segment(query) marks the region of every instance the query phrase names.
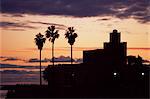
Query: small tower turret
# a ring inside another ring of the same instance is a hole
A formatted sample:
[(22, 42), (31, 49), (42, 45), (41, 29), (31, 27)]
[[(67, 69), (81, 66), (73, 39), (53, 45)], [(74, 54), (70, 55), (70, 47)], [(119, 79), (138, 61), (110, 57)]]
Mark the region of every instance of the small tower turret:
[(115, 28), (111, 34), (110, 32), (110, 43), (114, 43), (112, 44), (117, 45), (120, 43), (120, 33), (118, 33), (118, 32)]

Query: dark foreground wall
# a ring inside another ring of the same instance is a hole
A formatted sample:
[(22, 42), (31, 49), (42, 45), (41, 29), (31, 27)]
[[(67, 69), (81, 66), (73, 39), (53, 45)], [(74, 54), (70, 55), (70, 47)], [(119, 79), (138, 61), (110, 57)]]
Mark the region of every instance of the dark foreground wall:
[(49, 68), (51, 72), (48, 72), (47, 75), (49, 75), (47, 81), (48, 79), (48, 85), (43, 86), (33, 85), (20, 85), (8, 92), (7, 97), (10, 98), (31, 98), (38, 97), (42, 98), (55, 97), (72, 97), (70, 98), (77, 97), (88, 97), (93, 98), (91, 97), (96, 97), (105, 98), (103, 97), (110, 98), (148, 98), (149, 96), (149, 68), (136, 68), (136, 70), (134, 66), (126, 66), (120, 70), (116, 70), (112, 68), (108, 68), (107, 66), (101, 66), (94, 64), (75, 64), (71, 65), (59, 65), (55, 67)]

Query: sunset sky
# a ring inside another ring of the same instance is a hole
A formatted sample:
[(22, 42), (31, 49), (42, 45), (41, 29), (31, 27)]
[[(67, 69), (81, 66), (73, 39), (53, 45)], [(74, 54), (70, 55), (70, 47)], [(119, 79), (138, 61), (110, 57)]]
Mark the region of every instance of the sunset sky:
[[(98, 48), (103, 48), (103, 42), (109, 42), (109, 34), (113, 29), (117, 29), (121, 34), (121, 41), (127, 42), (129, 48), (141, 48), (137, 51), (133, 51), (133, 54), (136, 55), (141, 54), (145, 58), (150, 60), (149, 54), (150, 50), (149, 35), (150, 30), (149, 26), (150, 22), (150, 18), (149, 14), (150, 10), (149, 4), (149, 0), (1, 0), (0, 30), (0, 42), (1, 56), (14, 57), (25, 59), (38, 58), (39, 54), (36, 46), (34, 42), (35, 35), (40, 32), (45, 35), (45, 30), (46, 32), (48, 26), (55, 25), (58, 30), (60, 35), (59, 39), (56, 39), (55, 44), (55, 56), (70, 56), (70, 47), (65, 38), (64, 35), (66, 31), (67, 27), (73, 26), (75, 29), (78, 36), (74, 45), (74, 57), (78, 58), (82, 58), (82, 50)], [(47, 40), (44, 46), (42, 58), (51, 58), (51, 43)], [(141, 52), (140, 49), (145, 50), (145, 52)]]

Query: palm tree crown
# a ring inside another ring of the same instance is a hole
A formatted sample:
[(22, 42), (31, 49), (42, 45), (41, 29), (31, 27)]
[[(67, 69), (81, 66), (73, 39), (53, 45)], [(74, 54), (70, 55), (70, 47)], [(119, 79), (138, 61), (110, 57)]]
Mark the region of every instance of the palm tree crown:
[(68, 40), (68, 43), (71, 45), (73, 45), (75, 41), (75, 38), (78, 36), (77, 33), (74, 33), (75, 31), (73, 27), (69, 27), (66, 33), (65, 34), (65, 38), (69, 39)]
[(51, 26), (47, 28), (49, 29), (46, 31), (46, 37), (49, 38), (49, 42), (50, 40), (53, 44), (55, 40), (55, 39), (59, 37), (58, 30), (55, 31), (55, 26)]
[(43, 46), (43, 44), (44, 44), (46, 39), (44, 37), (44, 35), (43, 35), (40, 33), (36, 35), (36, 38), (34, 38), (35, 42), (38, 47), (39, 50), (42, 50)]

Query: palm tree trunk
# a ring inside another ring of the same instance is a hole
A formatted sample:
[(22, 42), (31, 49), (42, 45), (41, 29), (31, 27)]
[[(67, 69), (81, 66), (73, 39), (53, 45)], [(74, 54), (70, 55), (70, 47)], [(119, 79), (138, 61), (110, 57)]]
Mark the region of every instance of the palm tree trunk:
[(52, 61), (54, 67), (54, 43), (52, 43)]
[(40, 85), (42, 85), (42, 81), (41, 72), (41, 49), (40, 51)]
[(72, 52), (72, 44), (71, 46), (71, 65), (73, 61)]

